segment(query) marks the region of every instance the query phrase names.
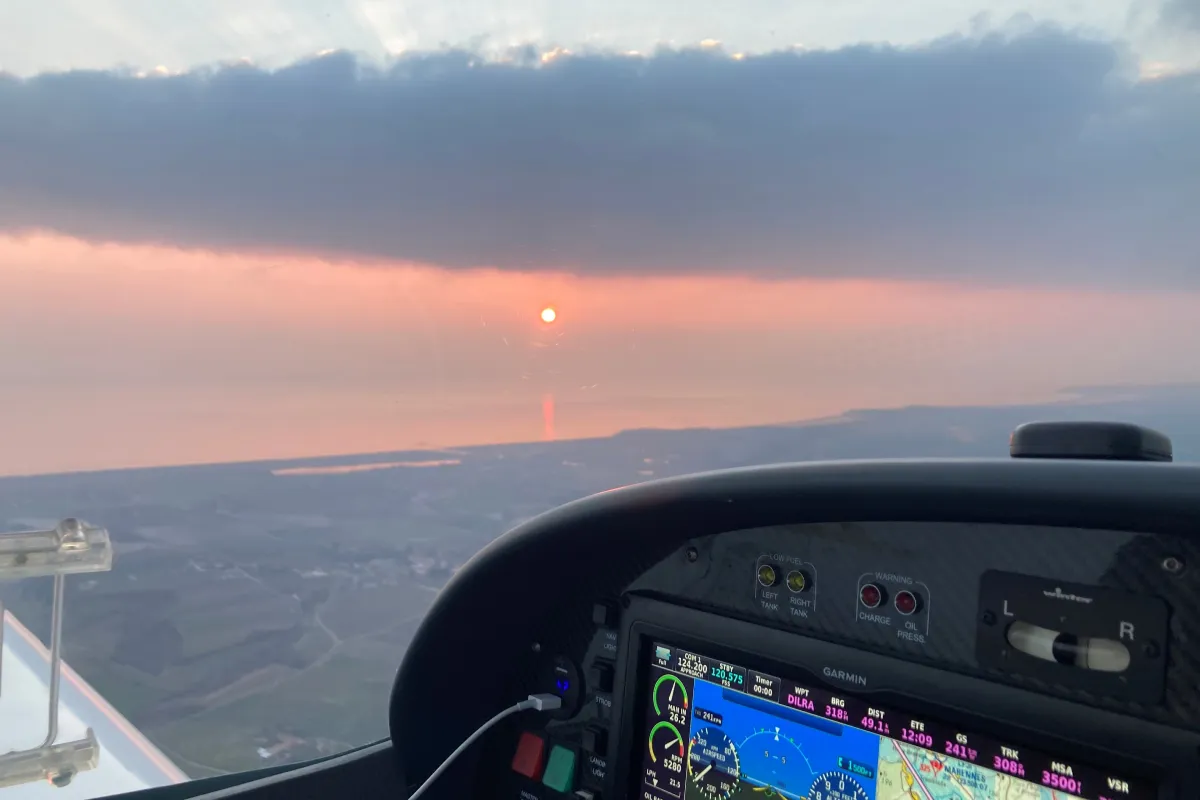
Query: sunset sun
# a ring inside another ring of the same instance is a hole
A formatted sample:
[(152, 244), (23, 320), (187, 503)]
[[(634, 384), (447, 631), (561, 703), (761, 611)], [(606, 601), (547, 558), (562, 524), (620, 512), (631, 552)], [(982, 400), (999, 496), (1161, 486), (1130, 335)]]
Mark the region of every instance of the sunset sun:
[(540, 317), (543, 322), (547, 324), (553, 323), (557, 319), (557, 314), (554, 308), (550, 307), (545, 307), (540, 313)]

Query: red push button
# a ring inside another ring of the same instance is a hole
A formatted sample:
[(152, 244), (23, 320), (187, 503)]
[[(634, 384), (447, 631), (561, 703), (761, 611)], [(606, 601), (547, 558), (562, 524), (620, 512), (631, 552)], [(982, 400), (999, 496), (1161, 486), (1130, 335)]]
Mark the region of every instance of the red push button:
[(521, 735), (512, 764), (512, 770), (533, 780), (540, 779), (544, 763), (544, 740), (536, 734), (529, 732), (525, 732)]

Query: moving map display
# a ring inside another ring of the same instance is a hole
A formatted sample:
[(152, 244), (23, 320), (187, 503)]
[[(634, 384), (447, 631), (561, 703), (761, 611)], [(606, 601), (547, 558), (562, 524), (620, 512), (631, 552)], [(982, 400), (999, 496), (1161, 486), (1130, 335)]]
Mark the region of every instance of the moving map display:
[(642, 800), (1028, 800), (1148, 800), (1158, 795), (1152, 784), (1110, 774), (1100, 769), (958, 729), (941, 722), (874, 705), (851, 695), (811, 687), (656, 642), (650, 669), (640, 794)]

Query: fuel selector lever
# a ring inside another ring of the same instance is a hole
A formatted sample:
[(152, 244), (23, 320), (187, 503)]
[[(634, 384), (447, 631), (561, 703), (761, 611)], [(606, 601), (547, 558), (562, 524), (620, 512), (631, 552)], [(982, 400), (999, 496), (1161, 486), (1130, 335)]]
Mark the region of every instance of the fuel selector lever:
[(1111, 639), (1088, 637), (1080, 637), (1070, 633), (1048, 629), (1030, 623), (1017, 621), (1009, 625), (1006, 636), (1010, 644), (1019, 651), (1049, 662), (1104, 672), (1119, 673), (1127, 669), (1131, 661), (1130, 650), (1122, 642)]
[(1163, 599), (1154, 595), (1133, 593), (1111, 587), (1061, 582), (1035, 576), (992, 570), (981, 576), (976, 655), (981, 666), (1107, 697), (1142, 703), (1160, 703), (1164, 692), (1169, 608)]

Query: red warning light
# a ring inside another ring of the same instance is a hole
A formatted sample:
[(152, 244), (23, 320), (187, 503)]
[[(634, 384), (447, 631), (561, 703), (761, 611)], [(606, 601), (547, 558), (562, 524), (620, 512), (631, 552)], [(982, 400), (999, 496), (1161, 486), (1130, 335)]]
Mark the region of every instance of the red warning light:
[(870, 609), (877, 608), (883, 601), (883, 592), (876, 584), (866, 584), (860, 588), (860, 600), (863, 605)]
[(897, 611), (903, 615), (911, 615), (916, 611), (919, 605), (918, 598), (911, 592), (906, 590), (898, 592), (894, 600), (894, 604)]

